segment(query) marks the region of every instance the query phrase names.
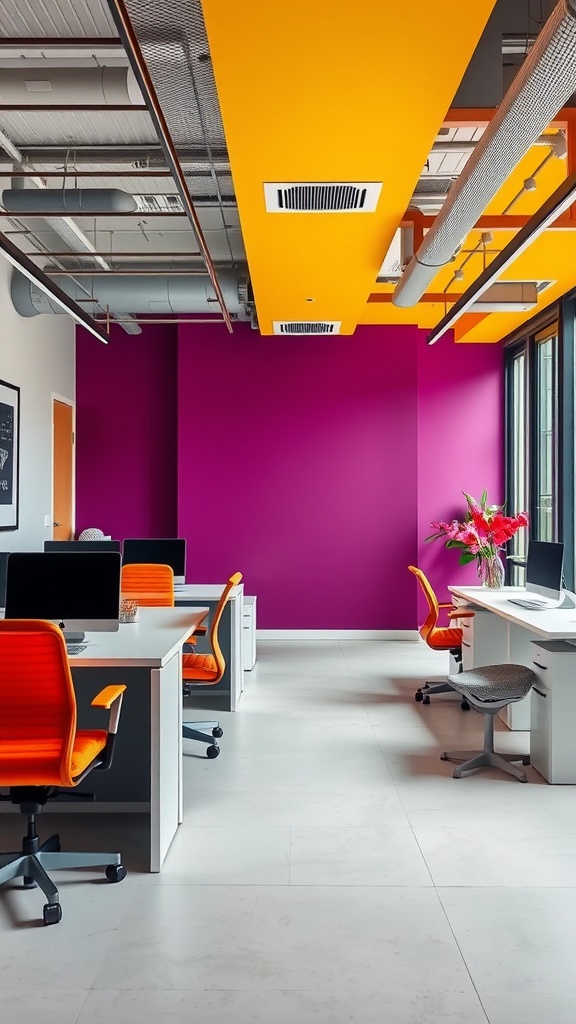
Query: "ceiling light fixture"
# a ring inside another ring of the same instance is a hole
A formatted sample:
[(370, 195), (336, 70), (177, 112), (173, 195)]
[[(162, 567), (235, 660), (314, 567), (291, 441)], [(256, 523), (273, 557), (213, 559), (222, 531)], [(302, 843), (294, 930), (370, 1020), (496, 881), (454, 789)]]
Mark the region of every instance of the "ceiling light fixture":
[(78, 323), (103, 343), (108, 344), (109, 336), (103, 328), (57, 285), (44, 274), (22, 250), (18, 249), (6, 235), (0, 231), (0, 251), (11, 264), (44, 292)]
[(576, 200), (576, 172), (573, 172), (556, 190), (485, 269), (428, 336), (427, 345), (435, 344), (501, 275), (532, 243), (545, 230)]

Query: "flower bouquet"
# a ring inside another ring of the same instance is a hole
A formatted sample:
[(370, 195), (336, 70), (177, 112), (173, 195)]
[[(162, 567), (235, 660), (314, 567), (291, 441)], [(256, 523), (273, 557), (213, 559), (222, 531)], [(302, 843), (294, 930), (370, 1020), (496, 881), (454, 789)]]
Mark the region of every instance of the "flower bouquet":
[(440, 521), (431, 523), (435, 532), (425, 539), (430, 541), (447, 537), (445, 547), (461, 549), (459, 564), (464, 565), (476, 560), (478, 575), (483, 586), (494, 588), (502, 588), (504, 580), (504, 568), (499, 552), (507, 541), (514, 536), (519, 528), (528, 526), (528, 517), (525, 511), (512, 516), (503, 515), (504, 505), (488, 505), (487, 492), (484, 491), (479, 502), (463, 491), (467, 504), (467, 511), (462, 521), (454, 520), (449, 523)]

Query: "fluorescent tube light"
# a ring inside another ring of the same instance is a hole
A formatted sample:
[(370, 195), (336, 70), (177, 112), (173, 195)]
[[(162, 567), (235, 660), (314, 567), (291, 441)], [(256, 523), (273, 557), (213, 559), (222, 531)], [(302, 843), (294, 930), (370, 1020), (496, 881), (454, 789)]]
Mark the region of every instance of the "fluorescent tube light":
[(428, 336), (427, 344), (432, 345), (437, 341), (458, 321), (517, 258), (521, 253), (525, 251), (540, 234), (553, 224), (556, 219), (576, 200), (576, 172), (572, 172), (556, 190), (485, 269)]
[(92, 317), (88, 315), (85, 311), (54, 282), (44, 274), (42, 270), (35, 265), (28, 255), (16, 247), (6, 235), (0, 231), (0, 251), (11, 264), (44, 292), (78, 323), (104, 344), (108, 344), (109, 336)]

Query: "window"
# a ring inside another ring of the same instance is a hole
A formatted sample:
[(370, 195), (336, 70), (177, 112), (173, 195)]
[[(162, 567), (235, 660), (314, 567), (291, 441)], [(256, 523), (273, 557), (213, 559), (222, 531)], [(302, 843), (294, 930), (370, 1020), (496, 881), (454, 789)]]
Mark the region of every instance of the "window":
[(511, 514), (527, 509), (530, 517), (530, 531), (520, 531), (509, 545), (508, 552), (510, 564), (507, 581), (514, 585), (523, 585), (524, 579), (523, 562), (526, 556), (527, 532), (531, 538), (546, 541), (562, 540), (563, 500), (561, 481), (561, 445), (559, 408), (561, 404), (559, 324), (557, 318), (541, 324), (532, 332), (506, 346), (506, 419), (507, 427), (506, 450), (507, 454), (506, 481), (507, 511)]

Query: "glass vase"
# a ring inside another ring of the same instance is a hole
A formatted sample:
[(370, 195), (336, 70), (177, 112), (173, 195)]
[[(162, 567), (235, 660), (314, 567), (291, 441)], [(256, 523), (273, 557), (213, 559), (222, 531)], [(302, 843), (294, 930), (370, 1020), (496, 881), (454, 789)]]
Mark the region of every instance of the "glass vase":
[(488, 556), (484, 556), (479, 559), (478, 570), (478, 574), (482, 587), (493, 589), (501, 589), (504, 585), (504, 580), (505, 572), (503, 563), (498, 552), (495, 552)]

